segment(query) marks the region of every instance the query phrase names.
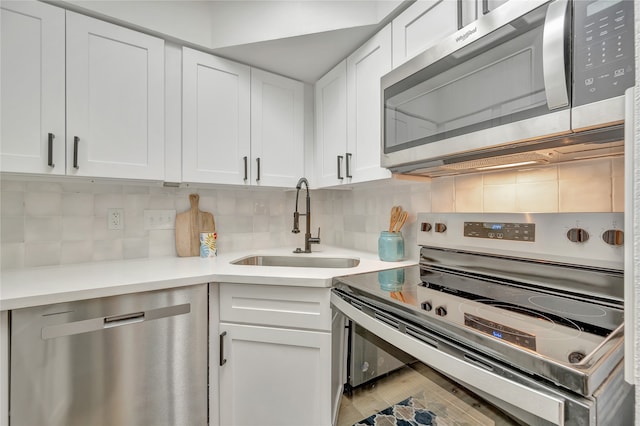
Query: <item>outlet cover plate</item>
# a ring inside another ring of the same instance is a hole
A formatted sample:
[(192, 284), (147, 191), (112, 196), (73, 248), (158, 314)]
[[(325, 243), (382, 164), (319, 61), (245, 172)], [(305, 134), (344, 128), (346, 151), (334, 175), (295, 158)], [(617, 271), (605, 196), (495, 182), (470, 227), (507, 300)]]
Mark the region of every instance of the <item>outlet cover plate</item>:
[(144, 230), (160, 230), (175, 229), (176, 210), (144, 210)]
[(107, 212), (107, 226), (108, 230), (120, 230), (124, 228), (124, 210), (121, 208), (109, 208)]

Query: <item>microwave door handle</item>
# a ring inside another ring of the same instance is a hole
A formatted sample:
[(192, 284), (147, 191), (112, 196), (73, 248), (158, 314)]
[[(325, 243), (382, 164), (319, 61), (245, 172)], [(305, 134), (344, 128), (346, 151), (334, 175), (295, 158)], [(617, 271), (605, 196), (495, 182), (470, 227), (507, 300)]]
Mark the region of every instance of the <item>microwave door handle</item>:
[(568, 52), (565, 52), (565, 38), (569, 32), (567, 26), (568, 0), (555, 0), (549, 6), (547, 10), (543, 32), (543, 50), (542, 54), (543, 58), (543, 75), (548, 108), (551, 110), (568, 106), (569, 104), (567, 83), (565, 65), (565, 57)]

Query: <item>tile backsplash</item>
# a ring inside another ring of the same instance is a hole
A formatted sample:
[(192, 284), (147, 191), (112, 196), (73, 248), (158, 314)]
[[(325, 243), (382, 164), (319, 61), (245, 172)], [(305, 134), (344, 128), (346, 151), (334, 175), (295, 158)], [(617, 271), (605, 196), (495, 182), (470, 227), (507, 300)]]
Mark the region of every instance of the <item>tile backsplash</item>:
[[(175, 229), (144, 230), (144, 210), (175, 210), (179, 213), (189, 209), (188, 195), (193, 192), (200, 193), (200, 209), (215, 214), (219, 252), (286, 246), (301, 247), (304, 235), (291, 233), (296, 190), (225, 187), (211, 189), (167, 188), (151, 185), (76, 182), (68, 180), (53, 182), (3, 177), (0, 198), (0, 249), (1, 265), (3, 269), (124, 259), (175, 256)], [(525, 170), (463, 175), (422, 181), (390, 180), (366, 183), (349, 188), (312, 190), (312, 235), (321, 227), (321, 243), (372, 252), (377, 251), (377, 239), (380, 231), (388, 228), (390, 207), (400, 205), (411, 214), (403, 230), (407, 257), (417, 258), (415, 218), (418, 211), (451, 212), (580, 212), (623, 211), (623, 158), (586, 161)], [(107, 226), (107, 209), (120, 208), (124, 210), (124, 229), (110, 231)]]
[[(247, 247), (262, 248), (296, 244), (291, 233), (291, 219), (295, 201), (295, 191), (269, 190), (250, 190), (242, 188), (209, 189), (165, 188), (157, 186), (95, 183), (52, 183), (36, 181), (3, 179), (0, 203), (1, 221), (1, 247), (2, 269), (125, 259), (171, 256), (176, 256), (175, 241), (175, 229), (160, 229), (144, 230), (144, 210), (174, 210), (179, 213), (190, 209), (188, 194), (195, 192), (200, 194), (199, 209), (214, 213), (218, 235), (218, 246), (221, 251), (232, 251)], [(109, 230), (107, 224), (107, 211), (112, 208), (124, 209), (124, 228), (119, 230)]]

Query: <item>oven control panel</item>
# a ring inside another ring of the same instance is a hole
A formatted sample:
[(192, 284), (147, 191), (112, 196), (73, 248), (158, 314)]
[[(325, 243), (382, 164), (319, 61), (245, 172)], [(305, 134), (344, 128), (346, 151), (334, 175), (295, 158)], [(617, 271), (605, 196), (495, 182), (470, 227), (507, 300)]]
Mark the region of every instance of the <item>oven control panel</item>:
[(463, 235), (467, 237), (498, 239), (517, 241), (535, 241), (535, 223), (515, 223), (493, 222), (464, 222)]
[(464, 317), (464, 324), (474, 329), (494, 337), (534, 351), (536, 350), (536, 339), (534, 335), (491, 321), (485, 319), (465, 312)]
[(417, 244), (421, 246), (531, 259), (546, 260), (555, 262), (623, 270), (624, 250), (624, 214), (617, 212), (583, 213), (417, 213)]

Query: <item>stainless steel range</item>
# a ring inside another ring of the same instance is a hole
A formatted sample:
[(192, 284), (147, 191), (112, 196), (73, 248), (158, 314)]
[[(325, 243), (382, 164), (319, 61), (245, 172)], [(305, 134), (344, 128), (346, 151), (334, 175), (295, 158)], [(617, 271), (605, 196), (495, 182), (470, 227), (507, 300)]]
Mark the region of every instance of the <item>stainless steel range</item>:
[(623, 378), (624, 281), (623, 276), (623, 215), (614, 213), (581, 213), (577, 214), (418, 214), (418, 242), (421, 247), (419, 265), (339, 278), (332, 292), (332, 304), (359, 325), (470, 389), (526, 424), (533, 425), (632, 425), (633, 394)]

